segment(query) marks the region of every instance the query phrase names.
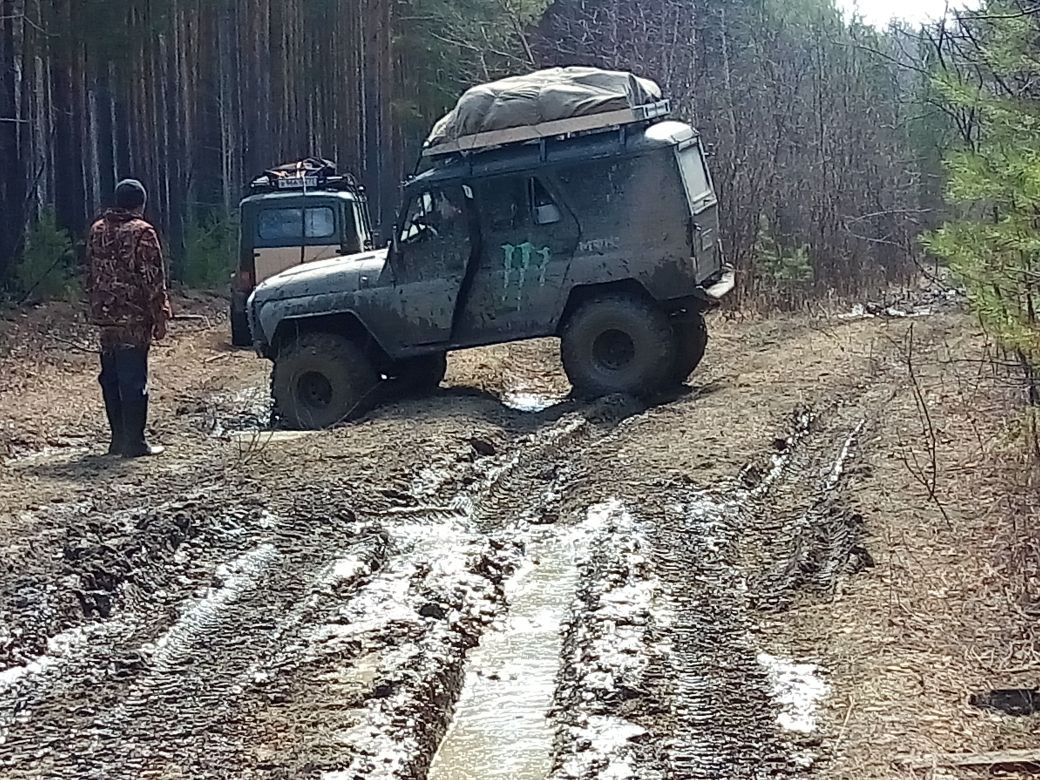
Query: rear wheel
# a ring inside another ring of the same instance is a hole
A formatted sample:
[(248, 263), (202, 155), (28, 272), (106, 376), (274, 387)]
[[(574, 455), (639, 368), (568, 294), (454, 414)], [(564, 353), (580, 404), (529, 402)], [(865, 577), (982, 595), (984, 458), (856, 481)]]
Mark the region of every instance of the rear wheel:
[(441, 352), (402, 360), (395, 363), (392, 368), (394, 377), (405, 392), (425, 393), (436, 389), (444, 380), (447, 369), (447, 352)]
[(356, 344), (344, 336), (328, 333), (305, 333), (280, 350), (275, 360), (272, 378), (272, 392), (278, 412), (285, 423), (295, 429), (312, 430), (329, 428), (361, 414), (373, 405), (380, 378), (370, 360)]
[(677, 353), (675, 379), (680, 383), (684, 383), (702, 361), (705, 354), (709, 338), (706, 324), (703, 314), (695, 314), (686, 316), (673, 320), (673, 328), (675, 332), (677, 347)]
[(618, 393), (634, 395), (649, 395), (659, 390), (673, 378), (677, 357), (676, 335), (666, 315), (654, 304), (634, 296), (614, 294), (595, 298), (582, 305), (568, 321), (563, 331), (561, 352), (564, 368), (577, 394), (592, 397)]

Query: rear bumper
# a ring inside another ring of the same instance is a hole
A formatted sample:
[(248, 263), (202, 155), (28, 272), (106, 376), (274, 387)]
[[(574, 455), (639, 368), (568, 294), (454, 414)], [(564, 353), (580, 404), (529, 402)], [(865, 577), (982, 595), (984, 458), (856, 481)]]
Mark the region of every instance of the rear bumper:
[(732, 292), (735, 287), (735, 270), (731, 267), (724, 267), (718, 279), (702, 289), (707, 296), (717, 302)]
[(734, 290), (736, 281), (734, 268), (725, 265), (718, 273), (714, 275), (697, 288), (694, 296), (708, 308), (713, 308), (719, 305), (722, 300)]

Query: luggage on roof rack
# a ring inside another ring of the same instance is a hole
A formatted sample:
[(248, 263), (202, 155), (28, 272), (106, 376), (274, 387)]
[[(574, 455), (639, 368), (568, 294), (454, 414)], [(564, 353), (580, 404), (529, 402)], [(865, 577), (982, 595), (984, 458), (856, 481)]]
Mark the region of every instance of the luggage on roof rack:
[(255, 193), (299, 190), (304, 191), (310, 190), (343, 191), (351, 192), (362, 198), (364, 194), (364, 189), (355, 176), (349, 173), (339, 173), (335, 163), (326, 159), (313, 157), (273, 167), (253, 178), (249, 185), (249, 190)]
[(479, 151), (490, 148), (556, 137), (609, 131), (632, 124), (651, 122), (670, 114), (670, 105), (655, 82), (627, 73), (580, 67), (548, 69), (524, 76), (513, 77), (472, 88), (464, 94), (452, 111), (438, 122), (424, 145), (423, 157), (430, 157)]

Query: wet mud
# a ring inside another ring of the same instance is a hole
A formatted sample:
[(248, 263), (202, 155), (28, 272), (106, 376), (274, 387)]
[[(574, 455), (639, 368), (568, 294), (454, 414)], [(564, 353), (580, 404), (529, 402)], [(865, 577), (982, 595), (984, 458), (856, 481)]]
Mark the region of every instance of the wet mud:
[(553, 390), (441, 391), (428, 398), (401, 400), (340, 431), (298, 435), (271, 431), (269, 402), (255, 377), (187, 403), (180, 394), (170, 428), (182, 452), (142, 473), (89, 464), (41, 471), (28, 462), (12, 478), (70, 486), (92, 474), (93, 485), (58, 502), (39, 500), (16, 516), (25, 532), (2, 539), (8, 566), (0, 585), (0, 773), (6, 778), (266, 778), (488, 780), (771, 778), (814, 776), (825, 762), (815, 713), (829, 688), (812, 661), (767, 653), (758, 634), (760, 619), (827, 595), (870, 562), (866, 522), (846, 490), (885, 395), (862, 383), (840, 385), (813, 405), (785, 398), (729, 459), (684, 457), (684, 469), (665, 470), (651, 465), (662, 450), (719, 447), (726, 435), (707, 414), (739, 397), (740, 381), (721, 372), (676, 398), (651, 407), (623, 397), (583, 404)]

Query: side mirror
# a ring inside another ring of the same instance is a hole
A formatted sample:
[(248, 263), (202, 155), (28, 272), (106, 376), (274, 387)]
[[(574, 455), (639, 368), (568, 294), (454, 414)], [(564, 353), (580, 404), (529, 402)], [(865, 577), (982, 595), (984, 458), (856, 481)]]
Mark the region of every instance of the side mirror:
[(539, 225), (549, 225), (559, 223), (562, 219), (562, 215), (558, 206), (554, 204), (548, 204), (535, 207), (534, 212), (535, 223)]

